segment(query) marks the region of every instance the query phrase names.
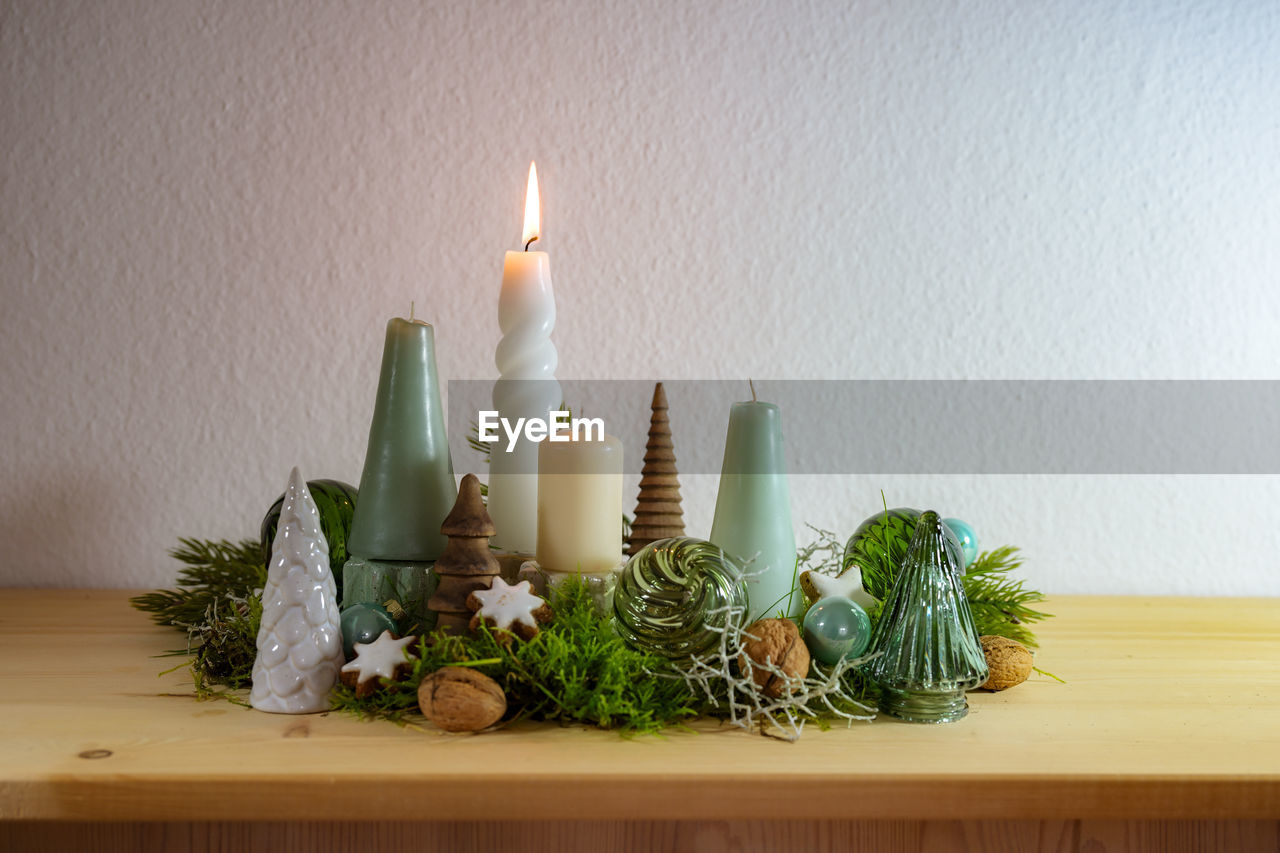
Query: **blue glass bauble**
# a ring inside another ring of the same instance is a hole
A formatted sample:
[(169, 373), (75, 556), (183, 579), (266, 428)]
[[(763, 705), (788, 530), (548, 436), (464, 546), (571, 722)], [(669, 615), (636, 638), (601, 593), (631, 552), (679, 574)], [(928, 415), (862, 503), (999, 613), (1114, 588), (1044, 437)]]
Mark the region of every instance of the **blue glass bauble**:
[(869, 643), (872, 630), (871, 622), (865, 610), (851, 599), (839, 595), (821, 599), (809, 608), (803, 621), (804, 639), (813, 657), (821, 663), (833, 665), (844, 659), (856, 658), (864, 653)]
[(943, 523), (955, 536), (959, 540), (963, 554), (963, 563), (966, 568), (975, 560), (978, 553), (978, 539), (973, 527), (963, 520), (955, 518), (944, 518)]

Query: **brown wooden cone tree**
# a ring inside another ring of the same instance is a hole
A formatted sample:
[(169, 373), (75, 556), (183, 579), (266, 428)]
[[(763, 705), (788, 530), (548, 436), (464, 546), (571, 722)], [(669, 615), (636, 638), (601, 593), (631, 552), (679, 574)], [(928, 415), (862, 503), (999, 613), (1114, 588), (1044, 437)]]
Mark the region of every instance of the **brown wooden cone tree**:
[(655, 387), (651, 405), (652, 413), (636, 508), (628, 542), (628, 554), (632, 556), (650, 542), (685, 534), (676, 461), (667, 411), (668, 405), (663, 385), (660, 381)]
[(489, 547), (489, 538), (495, 534), (496, 528), (482, 501), (479, 481), (474, 474), (467, 474), (461, 482), (455, 504), (441, 526), (441, 532), (448, 538), (444, 550), (433, 569), (440, 581), (428, 604), (429, 609), (438, 614), (437, 627), (449, 633), (465, 633), (472, 615), (465, 603), (472, 590), (489, 588), (493, 578), (499, 575), (499, 563)]

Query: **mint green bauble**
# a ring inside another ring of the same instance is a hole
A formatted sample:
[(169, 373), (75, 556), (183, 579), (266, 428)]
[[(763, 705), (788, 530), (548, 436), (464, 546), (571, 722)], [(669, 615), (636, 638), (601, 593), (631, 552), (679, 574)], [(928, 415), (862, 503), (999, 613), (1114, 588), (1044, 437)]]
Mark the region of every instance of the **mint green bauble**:
[(803, 632), (804, 640), (813, 657), (821, 663), (833, 666), (843, 659), (855, 659), (865, 652), (869, 644), (872, 631), (871, 621), (865, 610), (851, 599), (841, 596), (832, 596), (818, 600), (808, 609), (803, 620)]
[(347, 661), (355, 657), (354, 644), (359, 643), (372, 643), (385, 631), (397, 632), (397, 625), (385, 607), (377, 604), (357, 603), (341, 612), (340, 623), (344, 653)]
[[(897, 508), (877, 513), (860, 524), (845, 546), (842, 562), (842, 572), (856, 564), (861, 571), (864, 589), (877, 599), (883, 601), (891, 589), (893, 580), (906, 555), (908, 546), (915, 532), (916, 524), (922, 512), (909, 508)], [(962, 543), (952, 531), (944, 526), (946, 551), (954, 558), (954, 566), (961, 567), (965, 565)]]

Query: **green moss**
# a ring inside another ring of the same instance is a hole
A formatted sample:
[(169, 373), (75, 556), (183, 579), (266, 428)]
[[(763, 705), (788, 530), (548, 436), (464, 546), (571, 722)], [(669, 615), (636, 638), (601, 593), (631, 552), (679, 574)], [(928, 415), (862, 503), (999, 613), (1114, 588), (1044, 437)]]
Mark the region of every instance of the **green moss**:
[(530, 641), (512, 640), (505, 644), (485, 628), (474, 635), (450, 636), (437, 632), (419, 646), (421, 656), (407, 681), (388, 685), (369, 699), (357, 699), (353, 690), (340, 686), (335, 691), (335, 707), (364, 716), (413, 723), (417, 710), (417, 686), (427, 674), (448, 665), (472, 666), (496, 680), (503, 688), (513, 714), (531, 719), (575, 723), (628, 732), (653, 732), (698, 716), (701, 707), (667, 660), (632, 650), (614, 633), (610, 621), (599, 615), (586, 583), (570, 580), (555, 588), (550, 601), (556, 619)]

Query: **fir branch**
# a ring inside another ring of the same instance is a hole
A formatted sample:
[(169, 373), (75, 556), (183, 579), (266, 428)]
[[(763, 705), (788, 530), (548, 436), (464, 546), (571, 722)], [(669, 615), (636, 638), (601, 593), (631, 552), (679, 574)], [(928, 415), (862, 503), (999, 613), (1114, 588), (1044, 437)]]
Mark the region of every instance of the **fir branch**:
[(1039, 592), (1027, 589), (1023, 580), (1010, 577), (1010, 573), (1018, 569), (1022, 564), (1018, 549), (1009, 545), (979, 555), (967, 569), (963, 578), (964, 587), (979, 634), (1004, 636), (1032, 648), (1039, 646), (1034, 633), (1027, 625), (1047, 618), (1051, 615), (1035, 609), (1029, 605), (1044, 601), (1044, 596)]
[(258, 541), (246, 539), (236, 542), (181, 538), (179, 547), (170, 551), (170, 555), (186, 566), (179, 573), (176, 588), (150, 592), (130, 599), (133, 607), (150, 614), (155, 623), (177, 628), (187, 632), (187, 648), (174, 653), (190, 655), (189, 666), (198, 698), (226, 698), (244, 705), (244, 700), (229, 692), (250, 687), (262, 609), (260, 591), (265, 584), (267, 571)]
[[(1036, 649), (1038, 642), (1029, 625), (1051, 616), (1030, 606), (1045, 599), (1040, 592), (1026, 588), (1025, 581), (1011, 576), (1023, 563), (1016, 547), (1005, 546), (980, 554), (965, 570), (963, 584), (979, 634), (1004, 636)], [(873, 560), (873, 565), (862, 568), (864, 588), (880, 601), (895, 583), (901, 556), (894, 563), (892, 555), (905, 555), (908, 542), (889, 532), (888, 524), (872, 529), (871, 535), (884, 559)], [(841, 573), (844, 547), (831, 531), (811, 526), (815, 540), (798, 551), (798, 561), (801, 567), (834, 576)], [(868, 613), (874, 626), (880, 616), (880, 608), (876, 605)], [(863, 685), (867, 695), (875, 689), (870, 683)], [(850, 570), (858, 565), (850, 563)]]
[(134, 597), (130, 601), (133, 607), (148, 613), (157, 624), (183, 629), (203, 623), (212, 606), (230, 597), (243, 598), (265, 585), (267, 571), (259, 542), (247, 538), (235, 544), (227, 540), (215, 541), (180, 538), (181, 547), (170, 550), (170, 555), (187, 566), (178, 573), (177, 589), (159, 590)]
[(468, 446), (482, 457), (483, 461), (486, 466), (490, 464), (491, 458), (491, 444), (480, 440), (478, 420), (472, 420), (470, 423), (470, 432), (467, 437)]

